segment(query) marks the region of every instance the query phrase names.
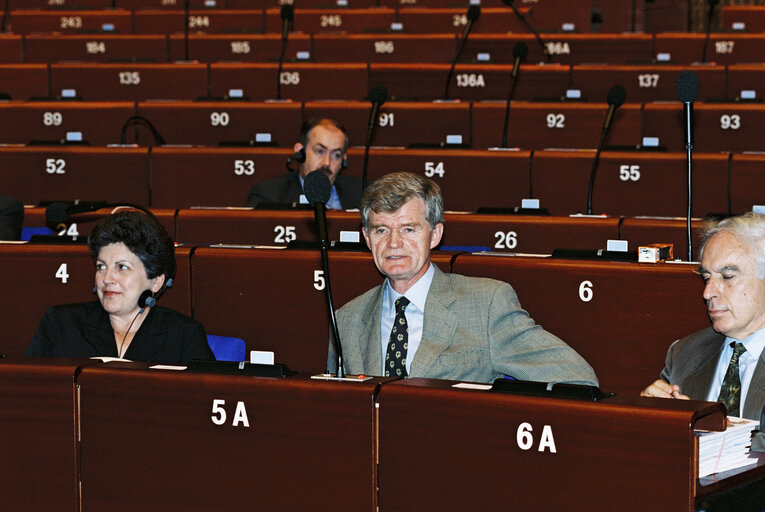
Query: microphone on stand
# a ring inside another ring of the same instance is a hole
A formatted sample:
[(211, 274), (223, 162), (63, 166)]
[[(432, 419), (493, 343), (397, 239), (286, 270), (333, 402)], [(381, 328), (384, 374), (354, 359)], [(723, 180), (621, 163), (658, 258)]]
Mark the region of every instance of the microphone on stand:
[(290, 26), (294, 20), (294, 8), (293, 4), (282, 4), (280, 14), (282, 21), (281, 48), (278, 62), (277, 79), (277, 99), (281, 99), (281, 76), (285, 52), (288, 39)]
[(587, 215), (592, 215), (592, 200), (594, 183), (596, 171), (598, 165), (601, 152), (607, 135), (610, 129), (616, 109), (623, 104), (626, 98), (626, 90), (620, 85), (614, 85), (608, 92), (607, 96), (608, 108), (602, 129), (600, 138), (591, 170), (589, 182), (587, 205)]
[(703, 45), (701, 61), (703, 63), (707, 62), (706, 58), (707, 48), (710, 37), (712, 26), (712, 22), (715, 15), (715, 9), (717, 4), (719, 0), (707, 0), (708, 6), (708, 11), (706, 27), (706, 32), (704, 41)]
[(683, 102), (683, 113), (687, 168), (687, 220), (686, 225), (688, 249), (687, 257), (687, 261), (692, 261), (692, 242), (691, 223), (692, 201), (692, 162), (693, 140), (693, 103), (696, 99), (700, 90), (700, 84), (698, 76), (693, 71), (683, 71), (678, 77), (676, 83), (676, 90), (680, 101)]
[(367, 186), (368, 164), (369, 149), (373, 132), (376, 122), (379, 109), (386, 101), (388, 96), (386, 86), (382, 84), (374, 84), (369, 91), (369, 99), (372, 104), (369, 117), (368, 126), (365, 142), (365, 149), (363, 162), (362, 179), (362, 190), (365, 190)]
[(189, 60), (189, 29), (190, 7), (190, 0), (184, 0), (184, 59), (187, 63)]
[(514, 3), (514, 0), (502, 0), (504, 4), (508, 5), (512, 9), (515, 14), (520, 20), (535, 37), (542, 49), (548, 63), (551, 62), (551, 57), (549, 53), (545, 44), (540, 35), (534, 28), (525, 18)]
[(508, 127), (510, 106), (515, 86), (516, 79), (518, 74), (521, 62), (527, 57), (528, 51), (528, 46), (523, 42), (518, 42), (513, 49), (513, 53), (514, 63), (510, 78), (510, 83), (508, 91), (504, 120), (502, 140), (502, 147), (507, 149), (507, 133)]
[(456, 63), (463, 49), (472, 28), (474, 22), (480, 17), (481, 11), (479, 5), (472, 4), (469, 7), (466, 15), (467, 19), (466, 25), (456, 51), (447, 76), (445, 87), (444, 99), (449, 100), (449, 91), (451, 78), (453, 74)]
[(0, 21), (0, 33), (5, 33), (6, 31), (7, 19), (10, 13), (10, 0), (5, 0), (3, 9), (2, 18)]
[(304, 191), (306, 198), (314, 208), (314, 216), (317, 228), (317, 238), (320, 244), (322, 267), (325, 279), (325, 288), (332, 332), (333, 344), (335, 350), (337, 367), (337, 378), (343, 378), (343, 357), (337, 322), (332, 297), (328, 258), (329, 237), (326, 222), (326, 204), (331, 194), (331, 184), (326, 174), (320, 169), (307, 174), (304, 181)]

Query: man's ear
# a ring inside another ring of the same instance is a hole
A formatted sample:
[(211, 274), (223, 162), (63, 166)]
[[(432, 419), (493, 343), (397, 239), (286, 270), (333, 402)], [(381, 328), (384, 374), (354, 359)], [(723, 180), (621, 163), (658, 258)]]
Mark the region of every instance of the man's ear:
[(363, 227), (362, 228), (362, 233), (366, 242), (367, 246), (370, 250), (372, 249), (371, 246), (368, 235), (367, 228)]
[(437, 223), (431, 232), (431, 236), (430, 249), (435, 248), (440, 242), (443, 234), (443, 230), (444, 226), (443, 223)]

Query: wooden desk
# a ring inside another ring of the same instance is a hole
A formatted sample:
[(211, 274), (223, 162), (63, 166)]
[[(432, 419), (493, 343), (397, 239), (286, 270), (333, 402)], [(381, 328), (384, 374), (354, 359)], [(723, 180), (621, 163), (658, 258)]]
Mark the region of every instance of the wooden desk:
[[(285, 246), (293, 240), (316, 242), (316, 234), (314, 222), (314, 214), (312, 210), (256, 210), (240, 208), (236, 209), (180, 209), (177, 218), (177, 241), (187, 243), (212, 243)], [(360, 232), (361, 226), (358, 212), (334, 211), (327, 211), (327, 227), (330, 240), (339, 240), (341, 231)], [(364, 241), (359, 232), (360, 242)]]
[(305, 375), (282, 379), (199, 374), (172, 371), (100, 368), (85, 368), (78, 379), (81, 401), (81, 453), (82, 509), (95, 512), (184, 510), (189, 512), (214, 510), (239, 511), (263, 510), (276, 511), (317, 510), (331, 508), (374, 512), (376, 504), (376, 434), (374, 396), (380, 379), (359, 383), (338, 383), (311, 380)]
[(446, 214), (442, 246), (474, 246), (487, 247), (493, 250), (523, 253), (550, 254), (557, 248), (582, 249), (596, 249), (605, 248), (609, 239), (617, 239), (619, 219), (614, 217), (586, 218), (547, 216), (505, 215), (480, 215)]
[[(592, 213), (619, 216), (685, 216), (687, 209), (687, 166), (685, 153), (641, 152), (625, 152), (609, 151), (601, 154), (593, 188)], [(534, 153), (531, 163), (531, 187), (542, 206), (555, 215), (564, 215), (576, 212), (586, 213), (589, 180), (595, 151), (575, 151), (539, 151)], [(711, 212), (728, 212), (729, 173), (728, 154), (697, 153), (693, 160), (693, 216), (702, 217)]]
[[(16, 358), (12, 359), (0, 359), (0, 435), (3, 441), (0, 446), (0, 510), (31, 511), (49, 510), (76, 512), (80, 510), (78, 481), (75, 390), (76, 373), (81, 361), (57, 359)], [(5, 337), (9, 335), (7, 328), (14, 322), (4, 321)]]
[[(379, 506), (381, 511), (506, 510), (556, 510), (587, 511), (694, 510), (694, 505), (706, 492), (697, 482), (697, 454), (693, 428), (723, 429), (725, 415), (721, 404), (624, 396), (616, 396), (597, 403), (500, 394), (450, 388), (450, 382), (413, 379), (385, 384), (379, 395)], [(765, 468), (749, 471), (749, 479), (762, 478)]]
[(452, 265), (452, 271), (461, 274), (498, 279), (510, 283), (516, 291), (522, 306), (537, 323), (569, 344), (592, 365), (604, 391), (621, 391), (636, 394), (659, 377), (669, 345), (678, 338), (709, 326), (702, 294), (703, 281), (693, 272), (695, 265), (646, 264), (579, 260), (557, 260), (545, 258), (505, 257), (498, 255), (464, 255), (457, 256)]
[[(70, 200), (98, 200), (114, 202), (121, 201), (149, 205), (149, 154), (145, 148), (110, 148), (54, 145), (50, 146), (0, 147), (0, 188), (5, 193), (18, 198), (26, 204), (37, 204), (43, 201)], [(114, 126), (114, 133), (119, 137), (119, 127)]]

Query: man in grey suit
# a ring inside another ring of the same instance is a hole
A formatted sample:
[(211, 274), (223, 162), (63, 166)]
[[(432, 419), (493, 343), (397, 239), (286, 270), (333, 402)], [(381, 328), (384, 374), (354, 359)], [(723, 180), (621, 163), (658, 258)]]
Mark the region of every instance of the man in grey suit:
[[(425, 177), (409, 173), (393, 173), (378, 179), (367, 188), (361, 202), (363, 233), (378, 270), (387, 278), (383, 284), (368, 291), (342, 307), (337, 314), (346, 373), (355, 374), (422, 377), (480, 382), (491, 382), (506, 375), (517, 379), (550, 382), (568, 382), (597, 385), (595, 373), (584, 359), (562, 341), (536, 324), (522, 308), (511, 286), (501, 281), (443, 273), (430, 260), (430, 251), (439, 244), (443, 231), (443, 200), (438, 185)], [(331, 342), (327, 364), (330, 371), (336, 371), (335, 353)]]
[(712, 326), (674, 342), (669, 348), (660, 378), (641, 392), (642, 396), (703, 400), (724, 402), (729, 415), (759, 420), (765, 401), (765, 361), (763, 351), (765, 344), (765, 216), (751, 212), (744, 215), (726, 219), (715, 225), (708, 226), (702, 237), (699, 272), (705, 283), (703, 294)]

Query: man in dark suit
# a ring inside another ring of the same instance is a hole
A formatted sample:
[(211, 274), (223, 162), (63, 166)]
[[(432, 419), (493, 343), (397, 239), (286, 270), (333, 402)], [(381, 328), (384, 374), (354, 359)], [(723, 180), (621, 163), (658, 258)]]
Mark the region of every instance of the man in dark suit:
[[(363, 233), (378, 270), (387, 277), (383, 284), (354, 299), (339, 310), (337, 315), (346, 373), (375, 375), (421, 377), (486, 382), (508, 375), (518, 379), (548, 382), (570, 382), (595, 385), (598, 379), (586, 361), (562, 341), (536, 324), (522, 308), (511, 286), (499, 281), (444, 273), (430, 262), (430, 251), (439, 244), (443, 231), (443, 200), (438, 185), (425, 177), (409, 173), (392, 173), (378, 179), (366, 189), (361, 202)], [(336, 371), (335, 352), (330, 342), (328, 369)]]
[[(296, 204), (307, 203), (303, 191), (303, 181), (308, 174), (315, 170), (322, 170), (328, 177), (332, 186), (330, 198), (326, 206), (330, 209), (349, 209), (358, 208), (362, 191), (362, 184), (360, 178), (340, 176), (341, 170), (347, 167), (347, 150), (350, 143), (345, 128), (335, 120), (325, 118), (309, 120), (303, 124), (298, 142), (293, 146), (294, 154), (286, 163), (291, 172), (261, 182), (253, 186), (248, 197), (247, 205), (254, 207), (261, 203)], [(300, 164), (297, 171), (292, 170), (288, 165), (294, 160)]]
[(765, 361), (763, 351), (765, 344), (765, 216), (750, 212), (744, 215), (726, 219), (716, 225), (708, 226), (702, 238), (699, 272), (705, 283), (703, 294), (712, 326), (674, 342), (669, 348), (661, 378), (647, 387), (641, 394), (655, 397), (719, 401), (725, 404), (729, 415), (759, 420), (765, 401)]
[(0, 195), (0, 240), (20, 240), (24, 214), (23, 204), (17, 199), (8, 196)]

